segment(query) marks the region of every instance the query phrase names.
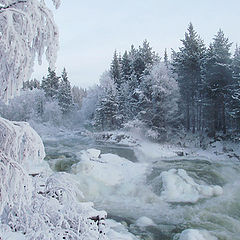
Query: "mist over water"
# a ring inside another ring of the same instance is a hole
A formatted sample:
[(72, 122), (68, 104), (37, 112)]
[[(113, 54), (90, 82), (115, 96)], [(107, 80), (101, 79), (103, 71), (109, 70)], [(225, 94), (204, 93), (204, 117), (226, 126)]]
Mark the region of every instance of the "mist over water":
[[(75, 173), (85, 197), (84, 201), (91, 201), (95, 203), (95, 208), (100, 210), (105, 209), (108, 213), (108, 217), (123, 223), (133, 234), (140, 237), (140, 239), (165, 240), (179, 239), (180, 233), (186, 229), (191, 229), (206, 230), (214, 239), (225, 240), (240, 240), (240, 163), (233, 161), (219, 161), (197, 158), (193, 156), (164, 159), (156, 158), (139, 162), (137, 156), (136, 152), (133, 148), (111, 144), (100, 144), (87, 137), (79, 135), (66, 138), (58, 138), (44, 141), (47, 155), (46, 159), (54, 171), (65, 171), (73, 174), (73, 169), (76, 163), (80, 163), (82, 159), (81, 151), (93, 148), (101, 150), (102, 160), (114, 158), (113, 156), (118, 155), (119, 167), (114, 170), (114, 164), (107, 175), (109, 169), (98, 170), (103, 172), (104, 176), (99, 180), (98, 172), (94, 175), (86, 175), (86, 172), (78, 170), (85, 167), (75, 169)], [(183, 191), (179, 196), (173, 188), (166, 192), (166, 183), (168, 187), (176, 186)], [(178, 200), (183, 194), (186, 201)], [(127, 162), (124, 166), (120, 161)], [(220, 186), (223, 192), (219, 191)], [(173, 179), (177, 181), (172, 183)], [(169, 183), (168, 176), (171, 181)]]

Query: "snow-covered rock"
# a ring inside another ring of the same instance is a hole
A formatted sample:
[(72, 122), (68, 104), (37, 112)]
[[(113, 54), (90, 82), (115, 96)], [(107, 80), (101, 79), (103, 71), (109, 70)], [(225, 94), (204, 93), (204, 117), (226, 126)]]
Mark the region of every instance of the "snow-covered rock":
[[(144, 175), (146, 171), (147, 164), (138, 163), (134, 163), (126, 159), (110, 153), (106, 154), (99, 154), (100, 152), (99, 150), (90, 149), (86, 150), (81, 150), (82, 158), (80, 162), (72, 166), (72, 173), (77, 174), (84, 175), (92, 178), (106, 186), (112, 186), (128, 182), (131, 182), (131, 180), (138, 178)], [(98, 156), (98, 158), (95, 157)]]
[(108, 239), (115, 240), (137, 240), (137, 238), (132, 234), (128, 232), (124, 225), (115, 221), (111, 219), (107, 219), (106, 222), (106, 236), (110, 238)]
[[(83, 235), (85, 240), (100, 239), (108, 239), (104, 234), (104, 223), (106, 216), (106, 212), (94, 210), (92, 203), (82, 203), (77, 200), (83, 197), (78, 185), (70, 175), (66, 173), (54, 173), (49, 176), (49, 168), (45, 169), (43, 162), (43, 158), (45, 154), (42, 141), (35, 131), (27, 123), (19, 123), (13, 122), (0, 118), (0, 226), (0, 239), (55, 240), (67, 238), (76, 239), (82, 239)], [(90, 153), (96, 157), (97, 151), (90, 151)], [(42, 166), (35, 168), (35, 166)]]
[(213, 236), (208, 232), (204, 230), (190, 229), (186, 229), (188, 230), (184, 230), (180, 235), (180, 236), (179, 240), (217, 240), (217, 238)]
[(103, 132), (95, 134), (95, 136), (96, 140), (102, 142), (115, 144), (129, 146), (138, 146), (139, 144), (139, 139), (131, 135), (130, 133), (118, 131), (113, 131), (115, 132)]
[(165, 201), (170, 202), (190, 202), (194, 203), (198, 201), (199, 199), (204, 198), (209, 198), (209, 197), (221, 195), (223, 193), (223, 189), (219, 186), (212, 186), (197, 184), (194, 180), (194, 179), (189, 176), (185, 170), (181, 169), (169, 169), (171, 170), (162, 172), (160, 176), (162, 180), (163, 186), (163, 191), (161, 192), (161, 196)]
[(137, 226), (142, 227), (153, 226), (157, 225), (153, 222), (153, 220), (147, 217), (143, 216), (144, 217), (139, 217), (141, 218), (137, 219), (136, 224)]

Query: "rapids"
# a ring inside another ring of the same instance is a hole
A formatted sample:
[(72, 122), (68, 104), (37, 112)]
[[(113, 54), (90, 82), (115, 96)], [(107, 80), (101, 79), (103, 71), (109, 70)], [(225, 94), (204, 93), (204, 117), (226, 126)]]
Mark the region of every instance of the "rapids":
[[(190, 155), (184, 157), (170, 154), (166, 157), (155, 155), (148, 156), (144, 155), (135, 147), (121, 146), (109, 143), (102, 144), (95, 142), (92, 138), (80, 135), (71, 135), (48, 139), (43, 139), (47, 155), (45, 159), (54, 171), (63, 171), (73, 174), (78, 181), (85, 198), (79, 201), (92, 201), (98, 210), (105, 209), (108, 213), (108, 217), (122, 223), (126, 226), (131, 233), (144, 240), (240, 240), (240, 162), (228, 159), (219, 161), (209, 158)], [(149, 152), (151, 152), (151, 144), (148, 144)]]

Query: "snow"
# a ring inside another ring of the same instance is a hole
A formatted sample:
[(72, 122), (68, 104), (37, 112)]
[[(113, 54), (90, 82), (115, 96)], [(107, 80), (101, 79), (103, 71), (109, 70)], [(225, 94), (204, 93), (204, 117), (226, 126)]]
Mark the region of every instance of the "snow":
[(106, 186), (112, 186), (117, 185), (123, 183), (130, 182), (139, 177), (143, 176), (146, 172), (147, 164), (138, 163), (134, 163), (126, 159), (110, 153), (106, 154), (101, 154), (100, 156), (100, 151), (96, 149), (90, 149), (86, 150), (81, 150), (81, 161), (78, 163), (72, 166), (72, 173), (82, 175), (93, 178), (96, 181), (101, 183)]
[[(5, 60), (0, 62), (0, 98), (6, 102), (18, 93), (22, 86), (24, 80), (28, 80), (32, 74), (35, 57), (38, 57), (39, 64), (41, 64), (41, 60), (44, 53), (52, 69), (56, 61), (56, 53), (58, 49), (58, 29), (54, 22), (53, 15), (51, 11), (47, 7), (44, 1), (34, 0), (16, 3), (9, 8), (7, 6), (17, 1), (10, 0), (5, 2), (4, 0), (6, 8), (1, 10), (0, 21), (0, 33), (1, 37), (0, 52), (0, 58)], [(56, 8), (60, 5), (60, 0), (52, 0)]]
[(217, 240), (217, 238), (211, 235), (211, 234), (204, 230), (190, 229), (186, 229), (188, 230), (184, 230), (181, 234), (179, 240)]
[(111, 219), (107, 219), (106, 222), (106, 235), (109, 239), (114, 240), (137, 240), (137, 238), (126, 230), (125, 226), (122, 225), (122, 224), (115, 221)]
[(0, 225), (0, 236), (4, 236), (4, 239), (2, 240), (26, 240), (26, 239), (22, 233), (14, 232), (12, 232), (9, 226), (5, 225)]
[(122, 131), (111, 131), (113, 132), (108, 131), (110, 132), (105, 132), (95, 133), (95, 136), (96, 140), (102, 142), (115, 144), (128, 146), (131, 147), (137, 146), (139, 144), (139, 140), (135, 135), (134, 137), (131, 133)]
[(223, 194), (223, 189), (219, 186), (212, 186), (197, 184), (194, 180), (194, 179), (189, 176), (185, 170), (181, 169), (169, 169), (171, 170), (162, 172), (160, 176), (162, 180), (163, 184), (163, 190), (161, 193), (161, 197), (168, 202), (190, 202), (194, 203), (203, 198), (209, 198), (215, 196), (217, 196)]
[(156, 225), (153, 221), (153, 220), (147, 217), (143, 216), (141, 217), (138, 219), (137, 218), (136, 225), (140, 227), (154, 226)]
[[(83, 239), (88, 240), (97, 239), (101, 240), (114, 239), (105, 235), (105, 220), (107, 215), (105, 211), (98, 211), (93, 208), (93, 203), (89, 202), (80, 202), (79, 200), (84, 198), (79, 183), (72, 175), (65, 173), (52, 173), (50, 169), (43, 164), (43, 158), (45, 154), (42, 141), (38, 135), (28, 124), (13, 122), (0, 118), (0, 193), (0, 239), (23, 240), (23, 239), (46, 240), (62, 239), (67, 237), (73, 239)], [(115, 231), (108, 229), (109, 236), (117, 235), (116, 239), (131, 239), (128, 234), (115, 233)], [(90, 156), (89, 161), (99, 158), (99, 151), (91, 149), (85, 153)], [(126, 234), (129, 238), (123, 238)]]
[(101, 151), (96, 149), (87, 149), (87, 150), (82, 152), (84, 156), (84, 152), (85, 153), (87, 158), (96, 159), (98, 159), (100, 155)]

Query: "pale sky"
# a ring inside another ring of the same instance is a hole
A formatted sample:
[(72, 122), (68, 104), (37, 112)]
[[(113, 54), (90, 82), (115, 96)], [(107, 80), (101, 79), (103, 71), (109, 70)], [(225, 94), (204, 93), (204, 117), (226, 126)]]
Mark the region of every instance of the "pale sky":
[[(60, 8), (54, 11), (55, 19), (59, 28), (60, 36), (60, 47), (56, 66), (58, 75), (66, 66), (70, 82), (74, 85), (86, 88), (98, 82), (100, 75), (109, 68), (115, 48), (119, 53), (129, 49), (133, 43), (136, 48), (147, 38), (154, 51), (158, 52), (161, 58), (163, 54), (166, 47), (170, 55), (171, 48), (177, 50), (181, 45), (180, 39), (184, 39), (184, 34), (188, 26), (189, 22), (192, 22), (195, 29), (205, 42), (208, 45), (220, 27), (233, 44), (240, 43), (240, 0), (234, 0), (160, 0), (92, 0), (84, 1), (62, 0), (62, 4)], [(33, 76), (40, 80), (42, 76), (47, 74), (47, 64), (45, 60), (42, 66), (36, 66)]]

